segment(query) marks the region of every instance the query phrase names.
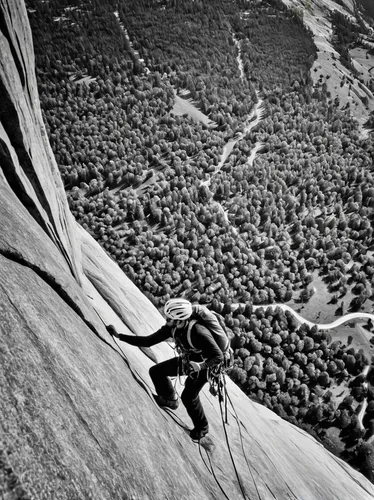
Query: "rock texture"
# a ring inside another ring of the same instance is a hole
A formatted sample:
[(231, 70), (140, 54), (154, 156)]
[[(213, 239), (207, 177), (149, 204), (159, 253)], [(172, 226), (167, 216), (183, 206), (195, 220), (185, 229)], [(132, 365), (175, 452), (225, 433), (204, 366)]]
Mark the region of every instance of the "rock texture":
[(0, 404), (0, 493), (3, 498), (41, 499), (197, 499), (242, 498), (259, 499), (340, 500), (344, 498), (367, 500), (374, 498), (374, 486), (360, 474), (329, 453), (311, 437), (250, 400), (233, 384), (227, 383), (236, 414), (229, 405), (228, 438), (236, 469), (231, 461), (223, 429), (218, 401), (207, 392), (203, 397), (216, 447), (210, 458), (187, 437), (185, 426), (189, 421), (183, 408), (169, 415), (154, 404), (148, 370), (154, 361), (174, 354), (168, 346), (158, 346), (145, 353), (134, 347), (115, 343), (104, 328), (104, 323), (114, 323), (120, 331), (139, 335), (148, 334), (163, 324), (162, 316), (127, 278), (91, 237), (75, 224), (69, 211), (56, 164), (46, 137), (37, 96), (31, 36), (23, 1), (0, 0)]

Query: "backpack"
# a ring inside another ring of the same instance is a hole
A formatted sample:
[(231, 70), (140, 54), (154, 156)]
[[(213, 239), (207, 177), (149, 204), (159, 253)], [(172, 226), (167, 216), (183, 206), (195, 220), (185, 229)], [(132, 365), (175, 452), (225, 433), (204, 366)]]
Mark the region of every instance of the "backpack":
[(187, 333), (187, 341), (192, 350), (199, 352), (192, 344), (191, 333), (194, 324), (198, 322), (207, 328), (211, 333), (214, 339), (224, 354), (224, 368), (226, 369), (232, 366), (234, 360), (233, 355), (233, 351), (230, 345), (230, 339), (222, 316), (214, 311), (209, 310), (206, 306), (197, 305), (193, 305), (193, 314), (188, 326)]

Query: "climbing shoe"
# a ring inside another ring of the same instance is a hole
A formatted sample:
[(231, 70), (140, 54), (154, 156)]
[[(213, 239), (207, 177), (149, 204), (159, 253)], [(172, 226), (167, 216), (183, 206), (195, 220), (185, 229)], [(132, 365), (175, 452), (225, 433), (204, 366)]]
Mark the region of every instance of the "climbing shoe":
[(210, 427), (206, 426), (202, 428), (193, 428), (190, 432), (190, 436), (193, 441), (198, 441), (204, 437), (209, 432), (209, 428)]
[(175, 399), (167, 399), (159, 395), (155, 395), (154, 398), (157, 404), (161, 407), (166, 407), (174, 410), (178, 408), (179, 404), (179, 400), (178, 397)]

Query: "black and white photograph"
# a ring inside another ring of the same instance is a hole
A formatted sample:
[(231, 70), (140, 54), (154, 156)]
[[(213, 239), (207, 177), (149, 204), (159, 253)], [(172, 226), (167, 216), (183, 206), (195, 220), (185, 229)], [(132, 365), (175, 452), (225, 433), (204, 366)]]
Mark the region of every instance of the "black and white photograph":
[(374, 500), (374, 0), (0, 0), (0, 498), (6, 500)]

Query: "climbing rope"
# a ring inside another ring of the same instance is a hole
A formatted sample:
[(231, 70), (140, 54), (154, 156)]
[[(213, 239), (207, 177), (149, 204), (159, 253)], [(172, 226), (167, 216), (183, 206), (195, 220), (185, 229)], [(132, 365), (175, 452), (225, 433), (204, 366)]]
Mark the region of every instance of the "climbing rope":
[[(220, 410), (222, 423), (226, 441), (227, 447), (234, 470), (236, 475), (243, 499), (246, 500), (249, 498), (246, 493), (237, 469), (234, 458), (232, 452), (226, 427), (227, 422), (228, 423), (224, 416), (223, 403), (224, 399), (224, 394), (222, 390), (223, 384), (221, 377), (225, 376), (221, 373), (219, 378), (218, 385), (219, 390), (218, 394)], [(227, 420), (227, 412), (226, 414), (226, 418)], [(227, 409), (227, 404), (226, 407)]]
[(209, 465), (209, 467), (205, 460), (202, 453), (201, 448), (200, 439), (199, 441), (199, 452), (202, 460), (209, 473), (212, 475), (221, 491), (227, 500), (230, 500), (229, 496), (227, 495), (219, 481), (215, 473), (211, 459), (207, 450), (205, 450), (208, 459)]
[(226, 382), (226, 380), (224, 385), (225, 391), (225, 395), (226, 401), (228, 400), (234, 413), (234, 416), (237, 423), (241, 445), (242, 451), (250, 474), (255, 487), (258, 498), (261, 500), (261, 496), (259, 491), (253, 474), (252, 469), (249, 464), (249, 462), (247, 456), (245, 452), (244, 443), (241, 428), (240, 421), (238, 415), (230, 397), (227, 391)]

